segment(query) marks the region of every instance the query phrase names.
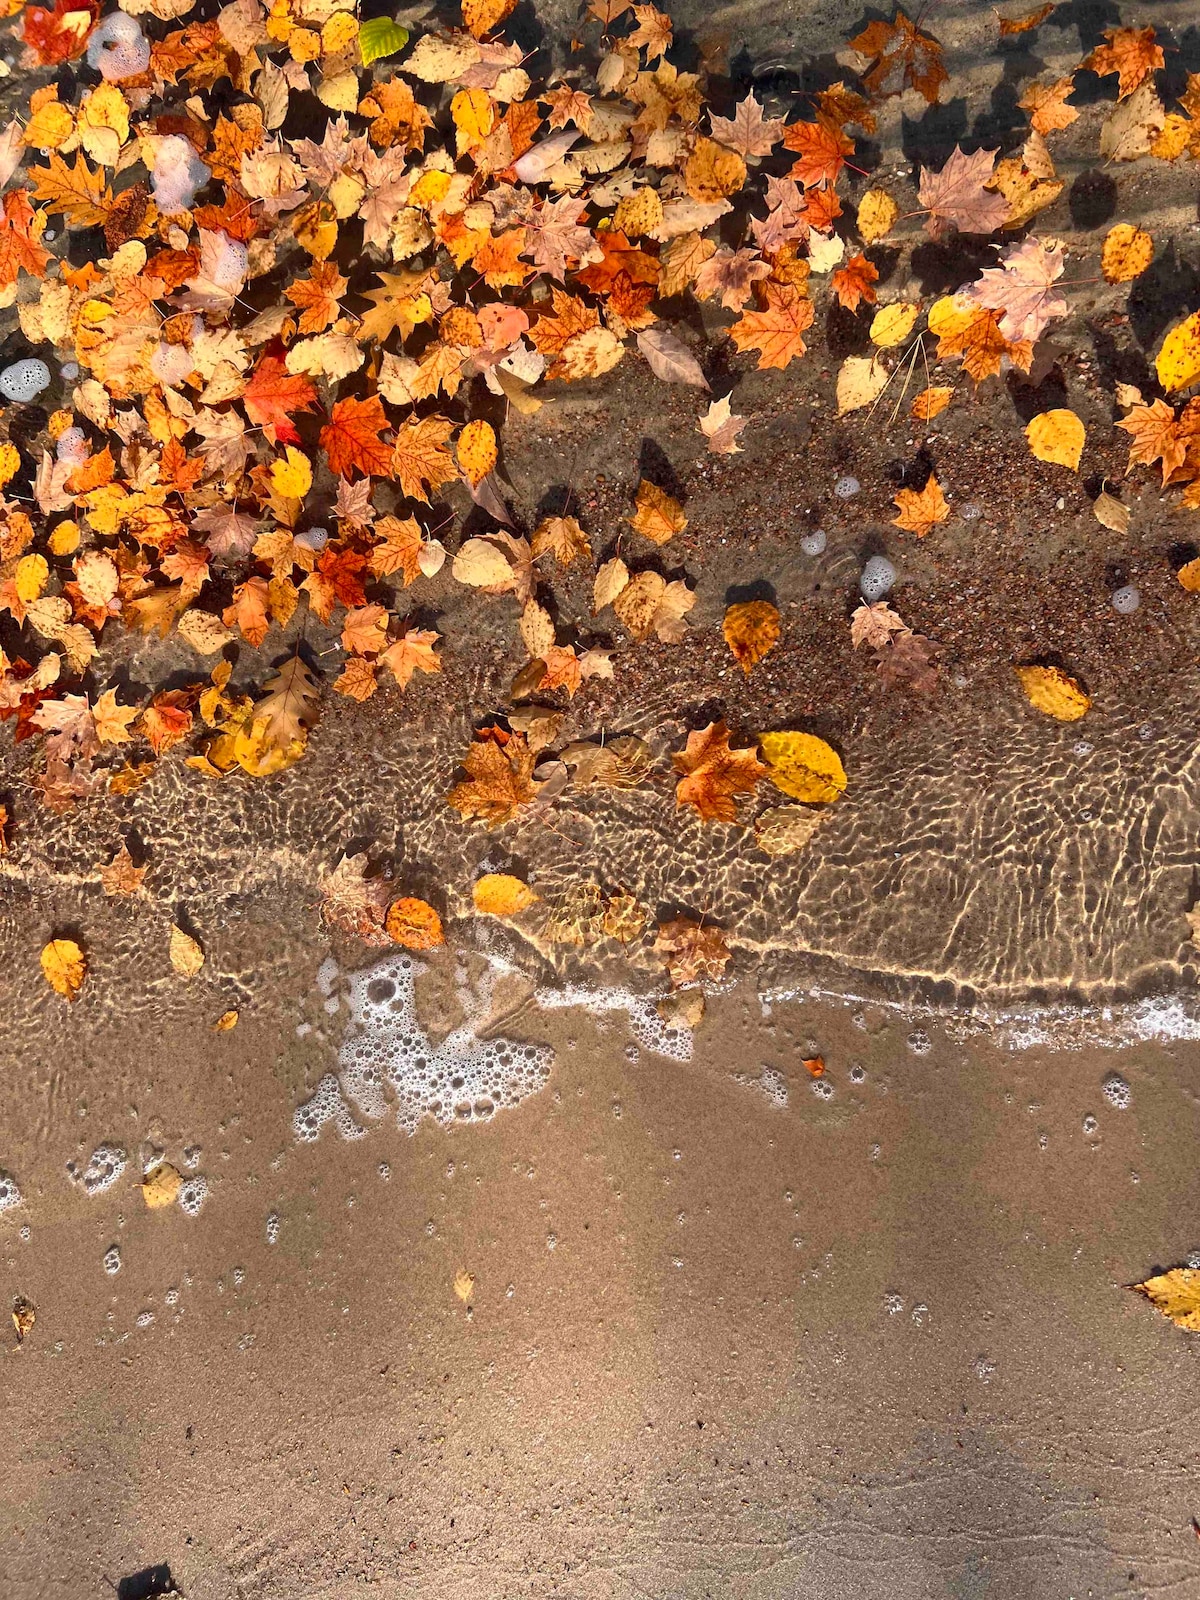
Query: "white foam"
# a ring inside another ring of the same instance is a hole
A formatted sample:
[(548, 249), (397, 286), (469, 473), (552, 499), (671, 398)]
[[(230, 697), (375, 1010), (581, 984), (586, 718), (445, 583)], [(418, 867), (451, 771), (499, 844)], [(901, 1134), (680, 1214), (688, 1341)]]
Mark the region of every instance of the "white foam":
[(21, 1204), (23, 1198), (19, 1187), (15, 1179), (7, 1172), (0, 1170), (0, 1213), (4, 1212)]
[(481, 1039), (479, 1035), (490, 1014), (493, 988), (504, 964), (492, 961), (474, 990), (462, 983), (458, 992), (466, 1018), (438, 1044), (433, 1044), (416, 1015), (415, 978), (424, 965), (407, 954), (397, 954), (349, 977), (350, 1024), (339, 1053), (341, 1088), (364, 1116), (377, 1121), (387, 1113), (390, 1089), (399, 1126), (411, 1133), (426, 1115), (443, 1125), (486, 1120), (539, 1091), (547, 1081), (554, 1058), (551, 1048), (502, 1038)]
[(693, 1053), (693, 1034), (688, 1027), (671, 1027), (658, 1013), (654, 999), (621, 987), (607, 987), (569, 983), (561, 988), (537, 990), (535, 999), (541, 1008), (549, 1010), (578, 1006), (594, 1015), (614, 1011), (625, 1011), (628, 1015), (630, 1030), (636, 1040), (645, 1048), (657, 1054), (682, 1062), (690, 1061)]
[(82, 1187), (89, 1197), (94, 1197), (112, 1187), (119, 1179), (127, 1164), (127, 1152), (118, 1146), (102, 1142), (92, 1153), (87, 1163), (82, 1169), (73, 1161), (67, 1163), (67, 1171), (72, 1180)]
[(178, 1191), (177, 1202), (186, 1215), (193, 1217), (198, 1215), (210, 1192), (210, 1187), (206, 1178), (200, 1175), (196, 1175), (185, 1180)]

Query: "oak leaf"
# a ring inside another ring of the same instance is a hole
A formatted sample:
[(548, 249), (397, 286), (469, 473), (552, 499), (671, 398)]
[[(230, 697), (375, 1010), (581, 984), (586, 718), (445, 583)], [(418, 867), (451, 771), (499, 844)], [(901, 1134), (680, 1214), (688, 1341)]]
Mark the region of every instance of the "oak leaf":
[(766, 771), (753, 748), (735, 750), (730, 748), (730, 734), (724, 722), (718, 722), (690, 733), (684, 750), (673, 754), (672, 760), (676, 771), (684, 775), (676, 786), (677, 809), (690, 804), (703, 820), (735, 821), (736, 816), (735, 794), (753, 791), (759, 779)]

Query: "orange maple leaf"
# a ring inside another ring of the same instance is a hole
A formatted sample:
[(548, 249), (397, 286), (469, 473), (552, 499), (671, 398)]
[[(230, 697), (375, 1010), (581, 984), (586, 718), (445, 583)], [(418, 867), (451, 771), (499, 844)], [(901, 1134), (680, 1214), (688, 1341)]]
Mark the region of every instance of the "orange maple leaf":
[(496, 290), (523, 285), (534, 270), (531, 265), (518, 259), (528, 240), (528, 232), (523, 226), (508, 230), (496, 237), (489, 236), (473, 255), (472, 266), (482, 274), (489, 287)]
[(908, 87), (915, 88), (929, 104), (936, 103), (941, 86), (948, 78), (943, 62), (941, 46), (937, 40), (920, 32), (904, 12), (898, 10), (892, 22), (874, 21), (849, 42), (849, 48), (873, 62), (862, 81), (874, 96), (888, 97), (902, 93)]
[(479, 731), (462, 762), (469, 777), (455, 786), (446, 800), (465, 819), (479, 817), (489, 827), (498, 826), (513, 819), (521, 809), (537, 798), (532, 776), (535, 757), (522, 733), (509, 733), (499, 727), (490, 727)]
[(1125, 28), (1108, 28), (1104, 34), (1107, 43), (1096, 47), (1080, 65), (1103, 76), (1115, 73), (1119, 75), (1118, 98), (1123, 100), (1133, 93), (1151, 72), (1164, 66), (1164, 52), (1155, 42), (1155, 29), (1148, 27), (1143, 29)]
[(377, 394), (363, 400), (347, 397), (335, 403), (330, 414), (330, 421), (320, 432), (320, 443), (326, 452), (331, 470), (341, 477), (349, 479), (355, 469), (367, 476), (391, 476), (394, 448), (384, 443), (379, 435), (391, 425)]
[(672, 758), (675, 769), (684, 775), (676, 786), (677, 809), (691, 804), (703, 820), (733, 821), (736, 817), (734, 795), (740, 792), (752, 792), (767, 769), (753, 748), (734, 750), (730, 748), (728, 729), (723, 721), (690, 733), (684, 750), (673, 754)]
[(812, 324), (814, 312), (812, 303), (793, 285), (767, 282), (757, 287), (766, 301), (765, 309), (748, 311), (728, 330), (739, 351), (757, 349), (761, 352), (757, 368), (786, 367), (794, 357), (804, 355), (806, 347), (801, 334)]
[(282, 353), (269, 348), (261, 359), (241, 397), (247, 416), (252, 424), (264, 427), (269, 441), (286, 444), (299, 444), (300, 437), (291, 419), (294, 413), (311, 409), (316, 399), (316, 390), (307, 377), (288, 372)]
[[(609, 293), (619, 272), (626, 271), (632, 283), (657, 284), (660, 272), (660, 265), (657, 259), (631, 245), (627, 235), (619, 230), (614, 229), (597, 234), (596, 242), (604, 253), (602, 261), (592, 263), (582, 271), (575, 274), (576, 280), (600, 295)], [(555, 311), (559, 311), (556, 296)]]
[(340, 311), (339, 300), (348, 287), (348, 282), (331, 262), (314, 263), (309, 275), (290, 284), (283, 292), (296, 306), (303, 308), (298, 324), (300, 333), (321, 333), (335, 321)]
[(445, 443), (454, 429), (454, 424), (445, 418), (435, 415), (422, 418), (410, 418), (398, 431), (393, 454), (392, 470), (405, 496), (428, 503), (427, 487), (433, 490), (458, 477), (457, 466)]
[(1174, 472), (1184, 464), (1188, 441), (1181, 433), (1173, 408), (1160, 398), (1148, 404), (1137, 404), (1115, 425), (1132, 436), (1129, 457), (1130, 467), (1138, 463), (1149, 463), (1162, 459), (1162, 482), (1165, 486)]
[(921, 491), (902, 489), (893, 498), (900, 514), (893, 520), (893, 525), (914, 533), (919, 537), (925, 537), (934, 526), (946, 520), (951, 511), (935, 475), (931, 474)]
[(16, 282), (22, 269), (36, 278), (43, 278), (50, 255), (31, 234), (30, 230), (36, 215), (29, 202), (27, 191), (22, 188), (4, 194), (3, 211), (0, 215), (0, 286), (7, 286)]
[(269, 592), (267, 580), (253, 575), (234, 589), (231, 604), (222, 612), (222, 619), (228, 628), (237, 626), (248, 642), (256, 648), (261, 645), (269, 628), (268, 604)]
[(834, 272), (831, 278), (831, 286), (840, 304), (849, 311), (856, 311), (861, 303), (873, 304), (876, 300), (876, 292), (873, 286), (879, 275), (873, 264), (862, 254), (858, 253), (849, 259), (843, 267)]
[(784, 148), (801, 153), (788, 174), (807, 188), (819, 186), (833, 187), (845, 163), (845, 157), (854, 152), (854, 142), (827, 116), (819, 116), (816, 122), (801, 121), (790, 125), (784, 130)]

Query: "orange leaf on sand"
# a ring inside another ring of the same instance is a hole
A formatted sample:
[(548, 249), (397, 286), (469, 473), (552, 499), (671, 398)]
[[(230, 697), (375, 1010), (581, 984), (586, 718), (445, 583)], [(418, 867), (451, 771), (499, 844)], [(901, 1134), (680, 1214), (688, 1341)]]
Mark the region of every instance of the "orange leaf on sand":
[(436, 644), (440, 642), (440, 635), (434, 630), (411, 629), (380, 653), (379, 664), (385, 666), (391, 671), (401, 688), (406, 688), (414, 672), (435, 673), (441, 671), (441, 662), (435, 651)]
[(758, 287), (766, 303), (763, 309), (747, 311), (728, 331), (739, 351), (754, 349), (761, 351), (758, 369), (785, 368), (793, 358), (803, 355), (807, 349), (801, 334), (812, 324), (814, 312), (813, 304), (794, 285), (776, 284), (768, 281)]
[(437, 911), (425, 901), (414, 897), (400, 897), (389, 906), (385, 923), (386, 931), (394, 942), (412, 950), (427, 950), (444, 944), (445, 940), (440, 917)]
[(948, 519), (950, 510), (936, 476), (931, 474), (923, 488), (919, 492), (902, 488), (894, 497), (899, 513), (892, 524), (921, 537), (925, 537), (934, 526)]
[(329, 423), (321, 430), (320, 441), (327, 454), (331, 471), (348, 480), (355, 469), (367, 476), (390, 476), (395, 449), (382, 441), (380, 434), (391, 425), (377, 394), (363, 401), (348, 397), (336, 402), (332, 408)]
[(652, 482), (643, 479), (639, 484), (636, 496), (636, 511), (627, 519), (635, 531), (661, 546), (686, 527), (688, 519), (677, 501)]
[(759, 600), (730, 606), (726, 611), (723, 624), (723, 634), (735, 659), (746, 674), (776, 646), (780, 636), (780, 615), (778, 609), (768, 601)]
[(730, 748), (730, 734), (723, 721), (690, 733), (684, 750), (673, 754), (672, 760), (677, 772), (684, 774), (676, 786), (677, 809), (691, 804), (703, 820), (735, 821), (736, 817), (734, 794), (752, 792), (767, 769), (759, 760), (755, 748), (735, 750)]
[(942, 61), (942, 48), (936, 39), (922, 33), (903, 11), (898, 10), (892, 22), (875, 20), (849, 42), (849, 49), (867, 58), (872, 63), (863, 76), (864, 83), (874, 96), (882, 98), (900, 94), (908, 87), (916, 89), (930, 105), (937, 101), (940, 88), (948, 76)]
[(67, 939), (53, 939), (43, 947), (40, 958), (42, 970), (46, 980), (54, 990), (68, 1000), (73, 1000), (83, 985), (87, 968), (86, 959), (80, 947), (75, 941)]
[(1046, 0), (1046, 2), (1032, 11), (1013, 18), (998, 17), (1000, 37), (1016, 35), (1032, 30), (1048, 17), (1055, 8), (1055, 0)]
[(831, 286), (841, 305), (853, 313), (861, 303), (874, 304), (877, 298), (874, 284), (878, 279), (878, 270), (865, 256), (860, 253), (855, 255), (841, 268), (834, 272), (830, 280)]
[(447, 798), (448, 805), (459, 811), (465, 821), (476, 816), (492, 828), (514, 819), (521, 809), (537, 797), (532, 775), (535, 758), (524, 736), (493, 726), (480, 731), (462, 761), (468, 777), (453, 788)]
[(915, 420), (928, 421), (940, 414), (950, 403), (954, 392), (952, 387), (944, 386), (930, 386), (914, 397), (910, 407), (910, 413)]
[(1162, 48), (1155, 43), (1155, 30), (1151, 27), (1140, 29), (1115, 27), (1107, 29), (1104, 35), (1107, 43), (1096, 47), (1080, 65), (1102, 76), (1118, 73), (1118, 98), (1123, 100), (1132, 94), (1152, 72), (1164, 66), (1165, 60)]

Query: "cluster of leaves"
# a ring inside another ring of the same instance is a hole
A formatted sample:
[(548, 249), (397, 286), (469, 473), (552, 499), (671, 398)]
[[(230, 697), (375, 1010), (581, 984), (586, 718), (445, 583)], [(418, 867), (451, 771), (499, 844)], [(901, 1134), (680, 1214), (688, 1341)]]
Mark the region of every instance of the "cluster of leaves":
[[(535, 85), (518, 47), (497, 35), (516, 0), (464, 0), (463, 28), (417, 39), (385, 20), (360, 27), (350, 0), (232, 0), (207, 21), (186, 21), (195, 0), (137, 0), (150, 43), (144, 71), (93, 75), (79, 61), (100, 18), (94, 1), (58, 0), (17, 17), (29, 67), (78, 62), (78, 105), (47, 84), (0, 136), (0, 304), (14, 306), (26, 340), (74, 363), (78, 373), (33, 456), (19, 428), (1, 448), (0, 601), (15, 640), (0, 655), (0, 715), (45, 738), (41, 793), (57, 809), (102, 789), (130, 790), (168, 750), (189, 740), (200, 773), (270, 776), (300, 759), (319, 709), (320, 686), (297, 652), (253, 695), (231, 694), (226, 646), (239, 639), (256, 650), (303, 607), (339, 629), (348, 660), (333, 687), (356, 701), (440, 668), (439, 636), (398, 614), (399, 593), (438, 574), (447, 556), (435, 503), (459, 485), (497, 526), (458, 545), (449, 570), (458, 583), (517, 599), (529, 662), (512, 687), (514, 703), (613, 674), (607, 648), (563, 642), (544, 593), (548, 565), (592, 561), (589, 533), (565, 512), (522, 534), (504, 502), (488, 398), (531, 415), (544, 402), (543, 384), (600, 378), (635, 352), (663, 382), (709, 390), (697, 355), (661, 320), (684, 294), (733, 314), (727, 336), (762, 369), (784, 369), (803, 355), (819, 294), (868, 318), (873, 354), (847, 358), (835, 378), (839, 413), (874, 407), (891, 381), (930, 359), (979, 383), (1012, 367), (1028, 372), (1045, 329), (1068, 314), (1062, 245), (1026, 235), (954, 295), (881, 304), (873, 247), (969, 234), (1016, 238), (1064, 189), (1046, 139), (1076, 120), (1075, 75), (1027, 88), (1028, 136), (1014, 155), (956, 149), (940, 169), (920, 169), (915, 212), (881, 186), (842, 206), (859, 135), (873, 134), (882, 102), (911, 90), (933, 105), (947, 79), (939, 43), (900, 11), (849, 41), (857, 76), (809, 95), (798, 119), (770, 118), (752, 93), (721, 117), (705, 106), (706, 74), (673, 65), (671, 20), (651, 4), (590, 0), (600, 50), (591, 72)], [(448, 799), (461, 815), (495, 825), (549, 806), (568, 786), (639, 781), (640, 752), (584, 743), (547, 759), (555, 713), (535, 706), (481, 732)], [(764, 774), (801, 803), (828, 803), (846, 781), (834, 753), (802, 733), (764, 734), (760, 749), (735, 750), (718, 724), (692, 734), (677, 756), (679, 804), (727, 821)], [(1111, 161), (1200, 156), (1200, 74), (1169, 111), (1158, 93), (1165, 58), (1152, 29), (1113, 28), (1076, 69), (1116, 77), (1118, 98), (1098, 132)], [(123, 626), (178, 637), (200, 655), (221, 656), (208, 678), (131, 705), (87, 685), (106, 628)], [(680, 641), (696, 596), (688, 584), (616, 553), (594, 571), (593, 618), (608, 608), (632, 640)], [(1194, 505), (1200, 474), (1197, 407), (1124, 394), (1132, 463), (1154, 462)], [(938, 649), (883, 605), (857, 613), (852, 642), (870, 647), (883, 681), (927, 691), (936, 681)], [(779, 613), (762, 601), (729, 610), (723, 632), (747, 673), (779, 640)], [(1034, 417), (1028, 443), (1038, 459), (1078, 470), (1086, 432), (1072, 411)], [(688, 522), (677, 500), (643, 480), (628, 524), (651, 548), (670, 542)], [(1157, 362), (1166, 394), (1200, 380), (1200, 311), (1168, 333)], [(1129, 283), (1150, 265), (1155, 245), (1141, 229), (1119, 223), (1106, 240), (1102, 266), (1109, 283)], [(923, 538), (950, 514), (941, 483), (898, 492), (896, 526)], [(723, 395), (697, 421), (712, 453), (736, 454), (745, 423)], [(935, 418), (958, 394), (956, 382), (928, 382), (909, 407), (918, 422)], [(815, 812), (760, 825), (766, 850), (811, 834)], [(323, 106), (320, 141), (282, 131)], [(1039, 27), (1053, 6), (1000, 23), (1002, 34)]]

